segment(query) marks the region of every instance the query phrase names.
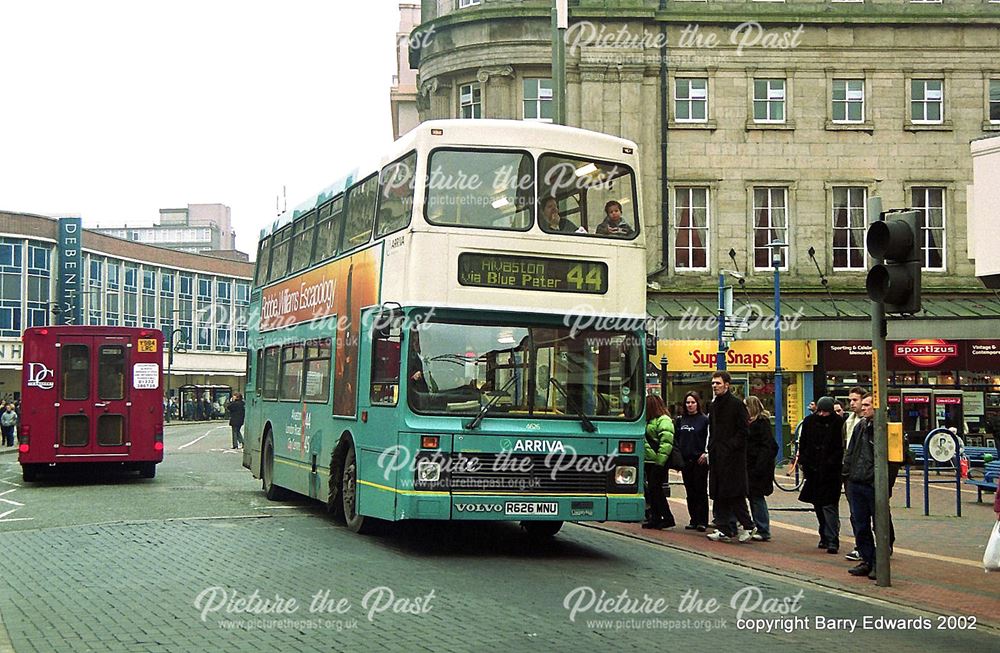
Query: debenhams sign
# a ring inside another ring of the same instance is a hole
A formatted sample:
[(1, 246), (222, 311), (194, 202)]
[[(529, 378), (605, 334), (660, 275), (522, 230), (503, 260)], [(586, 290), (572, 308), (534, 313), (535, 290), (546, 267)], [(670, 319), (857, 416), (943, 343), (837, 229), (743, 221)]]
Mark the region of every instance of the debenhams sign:
[(11, 363), (19, 365), (22, 363), (22, 357), (23, 353), (21, 340), (16, 339), (0, 339), (0, 364), (9, 364)]

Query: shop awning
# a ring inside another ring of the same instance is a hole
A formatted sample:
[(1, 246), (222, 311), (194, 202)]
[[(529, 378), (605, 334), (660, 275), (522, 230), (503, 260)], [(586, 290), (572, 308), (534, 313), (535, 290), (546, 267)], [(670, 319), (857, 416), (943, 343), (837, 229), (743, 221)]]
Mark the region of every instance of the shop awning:
[[(947, 335), (952, 338), (1000, 338), (1000, 297), (986, 293), (971, 295), (924, 295), (920, 314), (904, 318), (889, 318), (889, 337), (900, 339)], [(871, 301), (862, 295), (806, 295), (790, 293), (781, 297), (782, 337), (791, 339), (834, 340), (871, 339), (870, 316)], [(715, 328), (718, 302), (717, 294), (694, 294), (649, 292), (647, 296), (647, 311), (654, 320), (659, 338), (701, 340)], [(741, 335), (741, 339), (765, 339), (773, 337), (774, 327), (773, 295), (742, 294), (737, 290), (734, 297), (734, 312), (736, 316), (746, 318), (751, 329)]]

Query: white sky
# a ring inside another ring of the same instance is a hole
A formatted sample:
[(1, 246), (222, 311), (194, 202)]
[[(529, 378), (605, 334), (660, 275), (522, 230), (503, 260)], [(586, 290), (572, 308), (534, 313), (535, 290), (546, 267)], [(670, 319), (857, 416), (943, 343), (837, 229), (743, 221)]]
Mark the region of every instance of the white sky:
[(239, 248), (254, 257), (259, 229), (274, 220), (276, 197), (285, 185), (290, 208), (365, 161), (392, 141), (388, 94), (395, 65), (395, 36), (399, 25), (398, 0), (295, 0), (260, 2), (241, 0), (180, 0), (156, 3), (144, 0), (31, 0), (0, 3), (0, 209), (47, 214), (81, 214), (85, 226), (149, 225), (157, 221), (159, 209), (204, 202), (230, 205)]

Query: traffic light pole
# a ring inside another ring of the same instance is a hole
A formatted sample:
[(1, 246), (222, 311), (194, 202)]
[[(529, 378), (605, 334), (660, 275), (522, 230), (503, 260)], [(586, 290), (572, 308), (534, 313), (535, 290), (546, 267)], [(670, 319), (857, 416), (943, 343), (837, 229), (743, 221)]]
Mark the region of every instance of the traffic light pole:
[(875, 500), (876, 577), (876, 585), (883, 587), (891, 586), (890, 559), (890, 524), (888, 462), (886, 377), (887, 325), (884, 302), (872, 301), (872, 308), (873, 391), (874, 423)]

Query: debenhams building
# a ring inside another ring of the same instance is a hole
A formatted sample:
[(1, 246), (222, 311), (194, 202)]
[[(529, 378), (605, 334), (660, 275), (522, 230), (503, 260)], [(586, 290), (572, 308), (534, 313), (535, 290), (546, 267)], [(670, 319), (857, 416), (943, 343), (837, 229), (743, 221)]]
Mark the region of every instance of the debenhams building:
[(67, 324), (134, 326), (163, 330), (165, 339), (174, 343), (170, 380), (163, 379), (175, 397), (182, 387), (187, 394), (211, 389), (211, 397), (244, 388), (246, 329), (253, 264), (166, 249), (115, 238), (82, 228), (79, 218), (52, 218), (35, 215), (0, 211), (0, 397), (11, 399), (20, 393), (22, 358), (21, 334), (26, 327)]

